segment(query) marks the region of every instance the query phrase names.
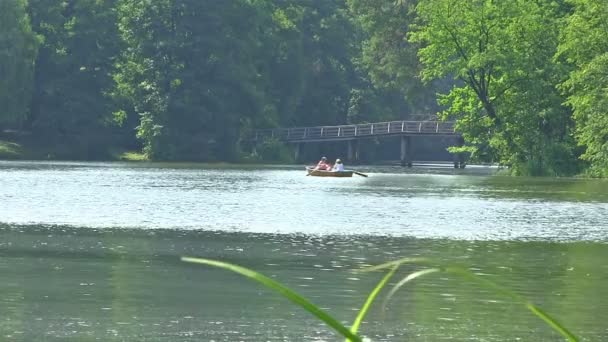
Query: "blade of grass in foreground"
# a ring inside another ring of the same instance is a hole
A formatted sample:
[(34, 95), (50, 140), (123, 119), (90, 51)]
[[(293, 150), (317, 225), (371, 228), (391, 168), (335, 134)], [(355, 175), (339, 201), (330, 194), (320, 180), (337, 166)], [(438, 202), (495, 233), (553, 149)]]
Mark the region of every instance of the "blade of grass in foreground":
[(512, 298), (517, 302), (523, 305), (535, 315), (541, 319), (552, 328), (559, 333), (569, 341), (573, 342), (577, 342), (578, 338), (565, 327), (547, 313), (517, 294), (510, 290), (503, 287), (498, 284), (475, 274), (469, 270), (461, 267), (445, 267), (444, 272), (455, 274), (475, 282), (486, 288), (494, 290), (496, 292)]
[(431, 269), (426, 269), (412, 273), (407, 276), (397, 283), (391, 290), (388, 294), (384, 301), (383, 306), (383, 311), (386, 306), (388, 302), (398, 290), (402, 287), (407, 283), (417, 278), (427, 274), (438, 272), (440, 272), (440, 269), (436, 268), (429, 268)]
[(469, 270), (463, 267), (445, 266), (441, 266), (440, 263), (429, 259), (404, 258), (400, 260), (389, 262), (364, 269), (363, 271), (372, 271), (385, 269), (398, 266), (407, 263), (411, 264), (418, 262), (427, 265), (438, 265), (438, 267), (415, 272), (409, 275), (402, 280), (390, 291), (385, 303), (394, 295), (397, 290), (413, 279), (429, 274), (439, 272), (451, 273), (459, 276), (465, 279), (476, 283), (495, 292), (511, 298), (516, 302), (521, 304), (569, 341), (573, 342), (577, 342), (578, 338), (556, 320), (536, 306), (515, 293), (487, 279), (480, 277)]
[(360, 325), (372, 304), (375, 299), (379, 293), (385, 286), (391, 278), (395, 273), (398, 268), (398, 265), (395, 265), (382, 279), (372, 291), (368, 297), (366, 301), (360, 310), (350, 330), (354, 334), (356, 334)]
[(351, 331), (330, 315), (294, 291), (270, 278), (252, 270), (236, 265), (214, 260), (200, 258), (186, 257), (182, 257), (181, 260), (187, 262), (201, 264), (220, 268), (234, 272), (256, 281), (273, 290), (279, 293), (288, 299), (311, 313), (343, 336), (349, 341), (354, 342), (362, 342), (361, 338)]

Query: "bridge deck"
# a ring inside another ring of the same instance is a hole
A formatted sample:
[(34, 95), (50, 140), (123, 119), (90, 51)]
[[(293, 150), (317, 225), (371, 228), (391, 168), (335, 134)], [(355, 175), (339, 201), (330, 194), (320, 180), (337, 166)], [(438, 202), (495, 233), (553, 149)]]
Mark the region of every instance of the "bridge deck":
[(254, 140), (257, 141), (269, 138), (275, 138), (283, 141), (292, 142), (337, 141), (340, 140), (350, 140), (368, 137), (383, 136), (426, 135), (449, 136), (458, 136), (454, 129), (454, 122), (424, 121), (392, 121), (386, 122), (363, 124), (331, 126), (303, 127), (256, 130)]

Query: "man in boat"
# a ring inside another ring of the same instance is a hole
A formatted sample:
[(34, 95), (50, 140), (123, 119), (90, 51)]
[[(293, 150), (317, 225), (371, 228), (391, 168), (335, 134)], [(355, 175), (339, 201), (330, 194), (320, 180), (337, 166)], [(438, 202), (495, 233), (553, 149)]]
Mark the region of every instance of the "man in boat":
[(327, 163), (327, 159), (324, 155), (313, 170), (321, 170), (323, 171), (330, 170), (333, 168)]
[(345, 171), (344, 166), (341, 160), (339, 159), (340, 158), (336, 159), (335, 163), (332, 169), (332, 171), (338, 172), (342, 172)]

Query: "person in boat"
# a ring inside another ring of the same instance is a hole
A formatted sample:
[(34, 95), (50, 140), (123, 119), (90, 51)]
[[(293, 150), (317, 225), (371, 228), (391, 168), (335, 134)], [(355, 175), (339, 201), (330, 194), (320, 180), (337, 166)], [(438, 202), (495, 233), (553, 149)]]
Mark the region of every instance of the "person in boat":
[(314, 169), (315, 170), (321, 170), (323, 171), (330, 170), (333, 168), (327, 162), (327, 158), (323, 156)]
[(345, 171), (344, 170), (344, 165), (340, 159), (339, 157), (337, 160), (336, 158), (336, 164), (335, 162), (333, 169), (332, 167), (332, 171), (341, 172)]

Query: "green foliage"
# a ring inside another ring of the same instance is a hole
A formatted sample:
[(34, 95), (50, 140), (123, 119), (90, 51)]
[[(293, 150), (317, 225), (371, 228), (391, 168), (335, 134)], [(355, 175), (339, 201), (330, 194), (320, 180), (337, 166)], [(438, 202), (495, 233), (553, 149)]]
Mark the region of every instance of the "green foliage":
[(250, 1), (215, 1), (207, 2), (180, 0), (168, 0), (152, 2), (137, 0), (121, 0), (118, 7), (121, 36), (127, 46), (118, 62), (114, 78), (117, 84), (115, 95), (127, 106), (124, 111), (139, 114), (141, 122), (137, 128), (137, 137), (143, 141), (145, 154), (152, 159), (181, 160), (233, 160), (236, 156), (241, 119), (256, 116), (263, 112), (263, 94), (258, 90), (263, 86), (256, 63), (259, 51), (256, 33), (261, 30), (257, 12)]
[(124, 161), (146, 161), (148, 160), (144, 154), (139, 152), (130, 151), (126, 151), (121, 153), (117, 153), (113, 158), (119, 160)]
[(389, 301), (396, 293), (400, 289), (405, 285), (413, 280), (426, 275), (437, 273), (444, 273), (457, 276), (467, 281), (478, 285), (483, 288), (506, 297), (524, 307), (569, 341), (575, 342), (579, 339), (563, 325), (554, 318), (540, 308), (514, 292), (484, 277), (477, 275), (466, 267), (453, 265), (446, 265), (434, 260), (423, 258), (404, 258), (368, 268), (363, 271), (372, 271), (388, 269), (392, 272), (400, 266), (404, 264), (418, 264), (435, 266), (414, 272), (405, 277), (393, 287), (387, 296), (385, 303)]
[(13, 142), (6, 141), (0, 140), (0, 159), (20, 159), (21, 155), (23, 154), (23, 150), (21, 145)]
[(31, 96), (34, 65), (39, 43), (39, 37), (32, 31), (29, 17), (26, 12), (26, 0), (1, 0), (0, 5), (0, 124), (19, 124), (25, 120), (29, 111)]
[[(108, 158), (109, 151), (142, 149), (147, 158), (161, 160), (238, 161), (241, 144), (253, 129), (369, 122), (406, 118), (421, 119), (415, 114), (439, 114), (442, 119), (457, 120), (457, 128), (467, 144), (451, 150), (471, 153), (474, 161), (495, 162), (507, 166), (514, 175), (567, 175), (582, 171), (591, 176), (608, 176), (608, 102), (605, 94), (608, 50), (605, 38), (608, 19), (608, 5), (602, 0), (504, 0), (473, 0), (462, 3), (454, 0), (329, 0), (325, 1), (271, 0), (200, 1), (192, 0), (81, 0), (75, 1), (9, 0), (0, 1), (0, 126), (32, 131), (32, 144), (60, 152), (53, 154), (71, 158)], [(262, 159), (291, 159), (279, 143), (264, 145)]]
[(352, 332), (336, 319), (302, 296), (278, 282), (255, 271), (236, 265), (214, 260), (200, 258), (182, 257), (181, 260), (187, 262), (200, 264), (217, 267), (237, 273), (260, 283), (266, 287), (277, 292), (291, 301), (295, 304), (305, 309), (342, 335), (349, 341), (355, 342), (363, 340), (358, 336)]
[(369, 311), (370, 307), (377, 297), (381, 291), (388, 283), (394, 275), (398, 268), (398, 266), (391, 268), (387, 273), (370, 293), (363, 306), (359, 311), (357, 316), (354, 321), (350, 329), (353, 334), (357, 333), (360, 325), (363, 320)]
[(75, 155), (85, 158), (99, 158), (105, 156), (105, 149), (113, 140), (112, 130), (108, 127), (113, 109), (113, 103), (106, 93), (112, 89), (113, 83), (110, 73), (113, 67), (113, 60), (120, 47), (116, 26), (115, 1), (84, 0), (69, 2), (50, 2), (42, 0), (30, 0), (28, 9), (32, 19), (33, 30), (43, 37), (44, 41), (40, 48), (36, 62), (35, 81), (31, 110), (27, 122), (28, 128), (35, 132), (41, 141), (58, 145), (72, 145), (76, 151)]
[(368, 75), (371, 82), (377, 89), (381, 89), (385, 102), (396, 95), (401, 97), (392, 109), (402, 117), (406, 117), (410, 114), (430, 114), (438, 110), (435, 97), (436, 88), (437, 84), (423, 84), (419, 76), (421, 66), (417, 57), (418, 45), (407, 41), (406, 37), (409, 25), (414, 21), (415, 16), (412, 10), (416, 1), (400, 3), (393, 0), (346, 0), (355, 20), (359, 24), (364, 33), (360, 48), (362, 52), (355, 59), (358, 66)]
[(280, 294), (302, 308), (308, 311), (344, 337), (346, 337), (346, 341), (363, 341), (357, 334), (358, 328), (372, 304), (380, 292), (403, 264), (431, 265), (433, 268), (428, 268), (411, 273), (395, 284), (387, 296), (385, 304), (406, 284), (420, 277), (436, 273), (444, 273), (457, 276), (465, 280), (476, 284), (483, 288), (504, 296), (515, 302), (520, 304), (569, 341), (575, 342), (579, 339), (563, 325), (554, 318), (537, 306), (515, 293), (484, 277), (479, 276), (465, 267), (452, 265), (443, 265), (436, 261), (424, 258), (406, 258), (366, 268), (363, 272), (375, 271), (388, 269), (389, 271), (371, 292), (357, 316), (351, 328), (347, 328), (336, 319), (302, 296), (284, 285), (255, 271), (237, 265), (210, 259), (187, 257), (182, 257), (181, 261), (215, 267), (234, 272), (251, 279)]
[(557, 48), (557, 35), (553, 27), (559, 25), (561, 17), (565, 15), (561, 7), (550, 1), (527, 2), (516, 0), (499, 1), (477, 0), (462, 4), (449, 0), (420, 0), (416, 8), (418, 19), (409, 40), (423, 45), (418, 54), (425, 67), (421, 74), (426, 81), (453, 75), (458, 82), (449, 93), (441, 98), (441, 103), (448, 108), (442, 113), (444, 119), (458, 119), (457, 129), (462, 132), (466, 142), (474, 146), (487, 161), (497, 161), (511, 168), (514, 173), (534, 175), (553, 174), (560, 175), (572, 172), (572, 167), (564, 167), (563, 159), (568, 160), (567, 164), (576, 162), (571, 149), (561, 148), (559, 153), (550, 153), (556, 144), (572, 144), (571, 133), (573, 124), (568, 110), (561, 105), (564, 100), (555, 88), (563, 76), (563, 70), (551, 61)]
[[(349, 19), (345, 4), (342, 0), (311, 3), (292, 0), (278, 1), (257, 1), (205, 2), (181, 0), (167, 0), (155, 2), (136, 0), (121, 0), (118, 7), (120, 33), (127, 47), (116, 64), (114, 97), (124, 105), (115, 117), (122, 121), (126, 115), (139, 114), (137, 137), (143, 141), (145, 154), (152, 159), (234, 160), (238, 152), (238, 144), (245, 130), (255, 127), (312, 125), (345, 123), (353, 86), (364, 87), (359, 81), (352, 60), (355, 53), (356, 31)], [(277, 157), (285, 159), (280, 152)]]
[(601, 0), (572, 0), (568, 2), (575, 8), (572, 14), (567, 20), (567, 24), (561, 32), (559, 49), (556, 56), (558, 60), (564, 60), (575, 68), (570, 72), (569, 78), (562, 83), (561, 88), (568, 97), (568, 103), (574, 111), (574, 119), (576, 123), (576, 136), (578, 144), (585, 148), (582, 158), (590, 163), (589, 175), (608, 177), (608, 97), (605, 92), (608, 85), (608, 42), (606, 38), (608, 23), (608, 3)]
[(269, 38), (265, 42), (266, 54), (264, 58), (268, 62), (264, 70), (269, 75), (268, 91), (272, 96), (279, 126), (296, 126), (346, 123), (346, 114), (351, 89), (357, 82), (357, 75), (352, 59), (356, 52), (355, 47), (358, 40), (355, 28), (351, 22), (344, 1), (321, 1), (315, 2), (285, 0), (267, 2), (268, 9), (273, 15), (266, 32)]
[(293, 158), (293, 152), (289, 146), (276, 139), (270, 138), (265, 140), (259, 145), (257, 149), (257, 153), (261, 161), (269, 162), (270, 161), (279, 161), (289, 163), (296, 162)]

